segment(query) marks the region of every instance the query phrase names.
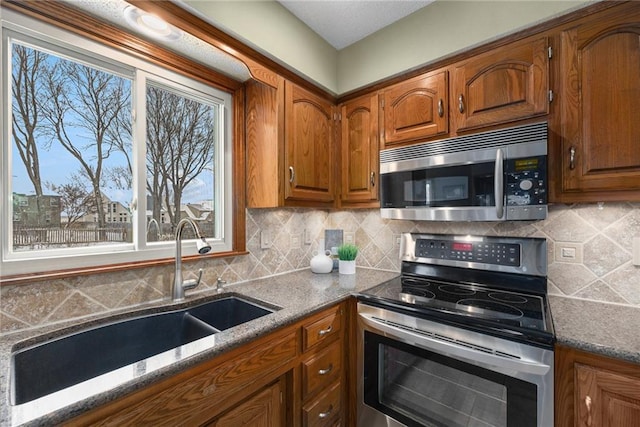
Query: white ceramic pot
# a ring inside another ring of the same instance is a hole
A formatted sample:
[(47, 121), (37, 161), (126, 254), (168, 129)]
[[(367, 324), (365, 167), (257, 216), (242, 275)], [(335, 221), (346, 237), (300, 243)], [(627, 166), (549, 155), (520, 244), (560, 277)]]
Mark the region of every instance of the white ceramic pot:
[(325, 252), (321, 254), (317, 254), (311, 259), (310, 264), (311, 271), (314, 273), (330, 273), (333, 268), (333, 261), (329, 255), (330, 253), (329, 251), (325, 251)]
[(355, 260), (351, 261), (347, 261), (339, 260), (339, 273), (342, 274), (355, 274), (356, 272), (356, 262)]

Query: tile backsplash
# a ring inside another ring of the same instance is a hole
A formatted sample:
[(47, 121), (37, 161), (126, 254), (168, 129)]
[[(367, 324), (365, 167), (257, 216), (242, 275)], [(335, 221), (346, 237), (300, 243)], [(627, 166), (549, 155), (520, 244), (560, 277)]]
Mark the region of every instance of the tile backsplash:
[[(473, 222), (457, 223), (384, 220), (376, 209), (364, 210), (332, 211), (301, 209), (254, 209), (247, 212), (247, 255), (224, 259), (205, 259), (183, 265), (185, 278), (194, 277), (199, 267), (205, 270), (200, 291), (215, 287), (217, 278), (222, 277), (229, 284), (306, 268), (324, 235), (324, 229), (341, 229), (353, 236), (360, 251), (357, 260), (358, 266), (399, 271), (397, 237), (404, 232), (415, 232), (545, 237), (549, 244), (549, 292), (553, 294), (636, 306), (640, 307), (640, 267), (632, 265), (632, 238), (640, 236), (640, 203), (609, 203), (603, 204), (553, 205), (545, 221), (525, 222)], [(77, 277), (20, 285), (3, 286), (0, 290), (0, 334), (103, 313), (169, 298), (173, 275), (173, 265)], [(261, 250), (261, 235), (267, 233), (272, 243), (270, 248)]]

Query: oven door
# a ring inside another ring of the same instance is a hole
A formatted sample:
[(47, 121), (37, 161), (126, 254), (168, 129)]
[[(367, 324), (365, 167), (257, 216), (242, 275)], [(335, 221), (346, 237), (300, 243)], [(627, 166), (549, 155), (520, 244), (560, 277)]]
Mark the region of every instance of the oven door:
[(544, 427), (553, 425), (553, 351), (525, 345), (374, 307), (359, 303), (358, 308), (358, 427), (395, 426), (491, 426)]

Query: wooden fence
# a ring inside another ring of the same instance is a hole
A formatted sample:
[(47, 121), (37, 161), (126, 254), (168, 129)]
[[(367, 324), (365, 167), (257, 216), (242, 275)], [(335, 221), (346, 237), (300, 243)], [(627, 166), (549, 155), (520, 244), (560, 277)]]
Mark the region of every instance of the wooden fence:
[(61, 244), (82, 244), (104, 242), (130, 242), (131, 233), (127, 227), (109, 228), (80, 229), (68, 228), (20, 228), (13, 231), (13, 247), (30, 246), (36, 244), (50, 244), (54, 245)]

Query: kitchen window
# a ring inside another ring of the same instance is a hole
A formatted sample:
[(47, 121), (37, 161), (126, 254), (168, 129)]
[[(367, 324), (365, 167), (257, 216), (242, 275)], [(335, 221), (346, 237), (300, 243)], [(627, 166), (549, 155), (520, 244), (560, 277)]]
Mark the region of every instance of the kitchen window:
[[(229, 252), (233, 250), (232, 155), (231, 115), (232, 96), (226, 92), (78, 36), (20, 15), (3, 11), (2, 34), (2, 136), (0, 202), (2, 276), (171, 258), (175, 253), (174, 228), (181, 218), (189, 217), (197, 223), (215, 252)], [(182, 254), (196, 254), (195, 245), (189, 244), (187, 237)]]

